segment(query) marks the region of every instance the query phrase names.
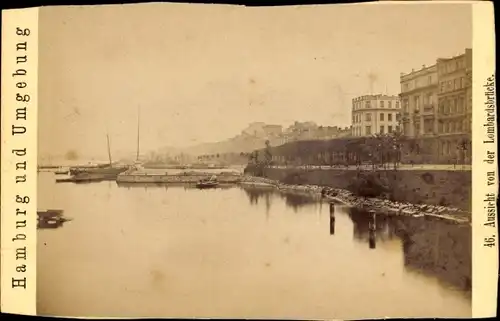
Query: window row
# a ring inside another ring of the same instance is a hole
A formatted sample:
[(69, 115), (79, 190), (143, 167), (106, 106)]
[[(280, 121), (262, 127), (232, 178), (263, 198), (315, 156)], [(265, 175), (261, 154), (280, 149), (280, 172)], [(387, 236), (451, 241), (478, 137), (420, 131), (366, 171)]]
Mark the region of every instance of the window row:
[[(419, 111), (422, 107), (429, 106), (433, 105), (435, 102), (435, 96), (432, 92), (428, 92), (421, 95), (416, 95), (411, 97), (410, 99), (412, 100), (414, 109), (415, 111)], [(405, 99), (402, 101), (403, 111), (408, 113), (409, 109), (409, 99)]]
[[(379, 113), (379, 120), (382, 121), (386, 121), (386, 120), (390, 122), (396, 120), (394, 121), (399, 121), (400, 119), (400, 114), (398, 113)], [(362, 116), (363, 114), (355, 114), (357, 115), (353, 115), (352, 123), (360, 123), (362, 120)], [(368, 112), (364, 113), (364, 120), (367, 121), (372, 121), (372, 113)]]
[(461, 120), (456, 120), (439, 122), (438, 125), (438, 132), (442, 134), (451, 133), (457, 133), (468, 132), (471, 130), (471, 126), (472, 124), (470, 119), (463, 119)]
[(441, 81), (440, 84), (440, 93), (443, 93), (460, 89), (466, 88), (468, 85), (465, 77), (459, 77), (461, 78), (456, 78), (452, 80), (445, 81)]
[(356, 110), (365, 108), (366, 109), (373, 108), (377, 108), (378, 106), (381, 108), (396, 108), (396, 109), (400, 107), (399, 101), (392, 101), (388, 100), (390, 101), (371, 101), (357, 102), (353, 103), (353, 109)]
[(464, 97), (461, 96), (456, 98), (448, 99), (441, 100), (439, 106), (439, 113), (442, 114), (447, 114), (462, 113), (469, 110), (468, 106), (466, 105), (466, 101)]
[[(353, 135), (356, 136), (368, 136), (372, 135), (376, 133), (372, 128), (372, 126), (368, 125), (370, 126), (360, 127), (354, 127), (354, 131)], [(399, 126), (395, 126), (389, 125), (387, 126), (381, 125), (378, 130), (379, 135), (380, 134), (389, 134), (394, 132), (395, 131), (399, 131)], [(364, 132), (361, 131), (364, 129)]]
[(436, 76), (428, 75), (429, 76), (420, 77), (402, 84), (401, 92), (405, 92), (418, 88), (429, 86), (433, 84)]
[(439, 73), (450, 73), (460, 69), (464, 69), (466, 68), (466, 64), (465, 57), (463, 57), (463, 58), (455, 60), (453, 60), (449, 62), (440, 64), (438, 67)]

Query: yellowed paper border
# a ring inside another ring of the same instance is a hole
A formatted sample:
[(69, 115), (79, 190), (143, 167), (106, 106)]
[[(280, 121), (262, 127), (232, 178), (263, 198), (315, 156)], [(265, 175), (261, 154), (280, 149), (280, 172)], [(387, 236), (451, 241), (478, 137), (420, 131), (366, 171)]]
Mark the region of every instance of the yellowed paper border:
[(496, 202), (498, 186), (497, 160), (498, 156), (497, 148), (496, 121), (495, 58), (495, 50), (494, 17), (493, 4), (489, 2), (478, 2), (473, 5), (473, 69), (472, 73), (473, 81), (473, 136), (472, 149), (473, 153), (472, 188), (473, 227), (472, 280), (473, 292), (472, 296), (473, 318), (491, 317), (496, 315), (498, 268), (498, 256), (497, 213)]
[(1, 299), (1, 312), (36, 315), (36, 276), (37, 182), (37, 115), (38, 45), (38, 8), (31, 8), (2, 11), (2, 42), (1, 133), (2, 140), (1, 153)]
[[(1, 228), (1, 308), (2, 312), (36, 315), (36, 220), (37, 200), (36, 196), (37, 184), (36, 162), (37, 156), (37, 107), (38, 31), (38, 8), (3, 11), (2, 42), (2, 115), (1, 119), (2, 123)], [(473, 163), (473, 282), (473, 310), (471, 315), (475, 318), (496, 316), (498, 265), (498, 242), (497, 229), (486, 225), (488, 216), (485, 200), (491, 192), (496, 199), (498, 185), (496, 136), (496, 124), (493, 144), (483, 142), (489, 139), (487, 135), (487, 126), (486, 95), (488, 79), (495, 73), (495, 48), (493, 7), (490, 2), (469, 2), (473, 7)], [(12, 125), (27, 127), (26, 134), (12, 135)], [(26, 260), (16, 258), (16, 249), (26, 247)], [(19, 280), (26, 280), (26, 288), (18, 287), (12, 288), (12, 279)], [(16, 202), (16, 195), (29, 197), (29, 203), (25, 204)], [(15, 99), (17, 94), (30, 96), (29, 102), (20, 102)], [(487, 151), (494, 153), (492, 165), (483, 161), (487, 158)], [(487, 186), (488, 172), (494, 172), (492, 185)], [(19, 68), (27, 71), (26, 75), (12, 76)], [(17, 35), (18, 27), (21, 33), (27, 29), (31, 30), (29, 36)], [(27, 42), (27, 50), (17, 50), (18, 44)], [(26, 182), (16, 183), (16, 178), (26, 174)], [(27, 55), (27, 62), (18, 62), (17, 57)], [(12, 241), (19, 235), (26, 234), (26, 240), (19, 239)], [(18, 272), (15, 268), (26, 266), (26, 272)], [(22, 81), (28, 85), (22, 89), (16, 85)], [(26, 149), (26, 155), (11, 152)], [(22, 110), (26, 106), (26, 121), (22, 116)], [(397, 2), (399, 4), (417, 4), (414, 2)], [(491, 239), (495, 246), (485, 246)], [(25, 171), (22, 164), (25, 160), (27, 165)], [(432, 1), (423, 4), (441, 3)], [(26, 227), (21, 223), (26, 219)], [(498, 220), (494, 215), (495, 226)], [(395, 2), (384, 2), (388, 5)], [(493, 213), (497, 213), (496, 206)]]

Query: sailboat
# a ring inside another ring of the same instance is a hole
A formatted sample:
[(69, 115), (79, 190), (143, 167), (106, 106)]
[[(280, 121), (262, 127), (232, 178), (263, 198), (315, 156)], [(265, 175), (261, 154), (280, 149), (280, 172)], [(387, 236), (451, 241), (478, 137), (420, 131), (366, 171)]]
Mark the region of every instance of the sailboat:
[(136, 159), (134, 163), (134, 167), (136, 168), (140, 168), (142, 166), (142, 162), (139, 160), (140, 150), (140, 109), (138, 109), (138, 113), (137, 130), (137, 144), (136, 155)]
[(135, 179), (134, 172), (140, 171), (143, 167), (142, 168), (143, 163), (140, 159), (140, 109), (138, 109), (138, 113), (137, 134), (137, 143), (136, 158), (133, 164), (127, 168), (127, 170), (122, 172), (117, 175), (116, 180), (117, 184), (121, 184), (125, 183), (135, 182)]
[(113, 164), (111, 155), (109, 134), (107, 134), (107, 144), (109, 163), (110, 164), (94, 168), (70, 168), (70, 174), (75, 176), (75, 180), (79, 176), (82, 178), (91, 176), (90, 179), (116, 179), (117, 175), (127, 170), (129, 167), (122, 165), (115, 165)]

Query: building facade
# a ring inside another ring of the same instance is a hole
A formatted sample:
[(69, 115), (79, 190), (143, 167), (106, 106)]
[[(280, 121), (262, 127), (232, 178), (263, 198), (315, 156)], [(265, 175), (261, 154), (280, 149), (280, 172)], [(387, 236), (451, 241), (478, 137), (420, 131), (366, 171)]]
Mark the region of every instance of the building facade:
[(471, 150), (470, 146), (471, 140), (472, 108), (472, 50), (467, 48), (463, 54), (449, 58), (439, 58), (434, 65), (417, 70), (400, 76), (401, 90), (400, 96), (402, 108), (402, 118), (403, 132), (406, 137), (421, 140), (416, 145), (423, 162), (427, 158), (432, 158), (436, 162), (458, 162), (469, 163)]
[(442, 138), (439, 147), (439, 152), (444, 155), (452, 155), (458, 150), (462, 149), (462, 136), (471, 136), (472, 118), (472, 49), (466, 49), (465, 53), (458, 56), (446, 59), (437, 59), (437, 65), (439, 85), (438, 100), (438, 135)]
[(436, 134), (438, 130), (437, 100), (438, 88), (438, 75), (436, 65), (428, 67), (424, 66), (418, 71), (413, 70), (408, 74), (401, 74), (400, 78), (401, 88), (401, 92), (400, 96), (402, 107), (402, 116), (403, 134), (408, 137), (412, 138), (426, 136), (431, 136)]
[(400, 100), (398, 96), (381, 95), (367, 95), (355, 98), (352, 101), (352, 136), (359, 137), (371, 136), (377, 134), (385, 134), (400, 130), (400, 113), (401, 111)]

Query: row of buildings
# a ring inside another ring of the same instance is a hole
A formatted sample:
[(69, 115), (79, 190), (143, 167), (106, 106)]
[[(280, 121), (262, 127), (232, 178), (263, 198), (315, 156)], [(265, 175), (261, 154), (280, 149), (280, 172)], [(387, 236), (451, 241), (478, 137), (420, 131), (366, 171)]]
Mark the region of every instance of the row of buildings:
[(379, 133), (389, 133), (393, 131), (399, 131), (406, 137), (415, 139), (420, 142), (421, 154), (433, 154), (452, 159), (459, 149), (470, 149), (472, 118), (472, 49), (466, 49), (464, 53), (454, 57), (437, 59), (435, 64), (431, 66), (423, 65), (421, 69), (412, 71), (408, 73), (401, 73), (400, 77), (401, 91), (399, 95), (365, 95), (352, 100), (352, 135), (357, 137), (370, 136)]
[(244, 136), (269, 140), (272, 146), (276, 146), (295, 141), (318, 140), (327, 140), (337, 138), (347, 137), (351, 135), (351, 128), (348, 127), (344, 128), (336, 126), (322, 126), (318, 125), (314, 122), (300, 122), (296, 121), (286, 129), (280, 125), (267, 124), (263, 122), (256, 122), (252, 123), (242, 131), (241, 135)]
[(402, 162), (425, 163), (470, 163), (471, 159), (472, 82), (472, 49), (466, 49), (464, 53), (454, 57), (437, 59), (435, 64), (400, 74), (401, 92), (397, 95), (363, 95), (352, 100), (352, 122), (351, 127), (321, 126), (313, 122), (296, 122), (288, 127), (260, 122), (252, 123), (234, 138), (205, 150), (201, 154), (245, 153), (263, 147), (268, 143), (273, 147), (294, 143), (287, 155), (291, 157), (296, 154), (314, 154), (333, 153), (327, 157), (330, 161), (341, 161), (346, 159), (345, 151), (350, 141), (366, 141), (365, 137), (372, 137), (377, 134), (401, 133), (405, 138), (402, 149)]

